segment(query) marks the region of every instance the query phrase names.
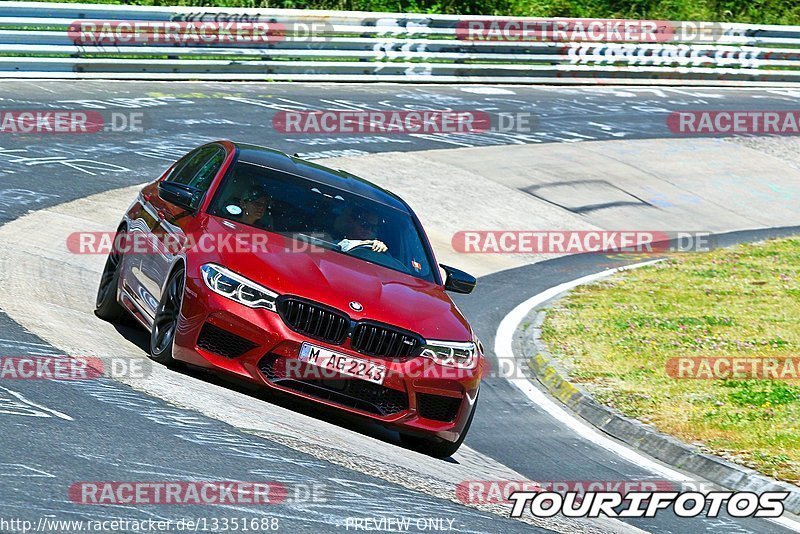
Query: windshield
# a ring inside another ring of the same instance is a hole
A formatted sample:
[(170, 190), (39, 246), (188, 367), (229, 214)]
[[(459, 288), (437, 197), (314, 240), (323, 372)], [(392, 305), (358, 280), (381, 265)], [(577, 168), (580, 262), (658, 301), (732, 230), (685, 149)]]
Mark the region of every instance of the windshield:
[(429, 281), (435, 282), (424, 243), (411, 216), (400, 210), (346, 191), (293, 175), (247, 162), (236, 162), (208, 210), (210, 214), (280, 234), (358, 258)]

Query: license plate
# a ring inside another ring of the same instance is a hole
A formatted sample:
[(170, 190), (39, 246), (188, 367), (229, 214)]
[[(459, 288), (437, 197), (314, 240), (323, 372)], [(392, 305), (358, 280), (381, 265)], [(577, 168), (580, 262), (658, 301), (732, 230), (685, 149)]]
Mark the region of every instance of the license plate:
[(300, 360), (340, 374), (369, 381), (378, 384), (383, 384), (386, 374), (386, 367), (369, 361), (342, 354), (309, 344), (304, 342), (301, 346), (299, 358)]

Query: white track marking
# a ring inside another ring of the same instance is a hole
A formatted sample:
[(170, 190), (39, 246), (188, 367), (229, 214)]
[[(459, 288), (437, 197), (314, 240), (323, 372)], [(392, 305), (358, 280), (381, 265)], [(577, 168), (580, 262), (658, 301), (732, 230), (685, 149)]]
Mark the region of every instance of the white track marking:
[(0, 338), (0, 343), (5, 343), (17, 345), (27, 345), (47, 348), (52, 350), (51, 345), (43, 343), (27, 342)]
[(72, 417), (29, 400), (20, 393), (0, 386), (0, 388), (19, 400), (21, 402), (29, 406), (40, 409), (44, 412), (49, 413), (56, 417), (69, 421), (75, 421)]
[(29, 478), (55, 478), (57, 476), (49, 473), (24, 464), (14, 463), (0, 463), (0, 477)]
[[(656, 461), (621, 443), (610, 438), (594, 427), (580, 419), (571, 412), (545, 394), (526, 378), (518, 378), (506, 377), (509, 381), (552, 417), (566, 426), (576, 434), (593, 443), (638, 466), (664, 477), (669, 480), (679, 482), (694, 482), (691, 478), (680, 472)], [(610, 269), (557, 285), (531, 297), (517, 306), (506, 315), (500, 323), (496, 332), (494, 349), (497, 359), (509, 358), (512, 362), (514, 358), (512, 341), (516, 330), (532, 309), (563, 293), (580, 285), (590, 283), (617, 273), (655, 264), (664, 260), (652, 260), (618, 268)], [(786, 528), (800, 532), (800, 522), (785, 516), (778, 518), (764, 518)]]
[(469, 93), (487, 95), (513, 95), (517, 94), (513, 91), (508, 89), (497, 87), (464, 87), (460, 88), (461, 91)]

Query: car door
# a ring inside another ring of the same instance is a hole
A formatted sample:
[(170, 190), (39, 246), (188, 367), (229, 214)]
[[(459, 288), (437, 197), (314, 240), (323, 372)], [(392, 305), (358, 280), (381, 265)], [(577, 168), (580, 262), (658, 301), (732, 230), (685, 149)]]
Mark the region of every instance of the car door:
[(140, 287), (144, 288), (143, 303), (152, 319), (155, 314), (162, 290), (174, 262), (182, 250), (181, 246), (190, 237), (200, 237), (188, 235), (193, 230), (196, 208), (201, 205), (203, 196), (208, 190), (225, 160), (226, 152), (224, 148), (216, 143), (199, 148), (187, 155), (163, 181), (181, 185), (195, 192), (198, 200), (194, 211), (171, 202), (156, 187), (156, 194), (152, 194), (147, 202), (146, 210), (154, 216), (156, 224), (151, 228), (149, 237), (155, 249), (143, 259), (140, 274)]
[[(152, 318), (158, 303), (156, 299), (159, 292), (155, 273), (153, 269), (154, 262), (149, 256), (158, 248), (156, 235), (160, 226), (160, 219), (155, 202), (157, 191), (156, 183), (144, 188), (141, 193), (138, 202), (134, 204), (132, 211), (128, 213), (129, 223), (127, 231), (129, 236), (131, 245), (126, 252), (123, 264), (123, 273), (121, 277), (124, 282), (124, 289), (144, 318)], [(186, 163), (196, 155), (199, 149), (195, 149), (178, 160), (161, 179), (166, 180), (177, 173)]]

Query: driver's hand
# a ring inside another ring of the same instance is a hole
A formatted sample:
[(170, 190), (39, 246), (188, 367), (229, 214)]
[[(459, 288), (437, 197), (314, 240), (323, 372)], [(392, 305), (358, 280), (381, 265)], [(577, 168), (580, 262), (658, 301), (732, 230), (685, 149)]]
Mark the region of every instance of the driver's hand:
[(378, 252), (385, 252), (389, 249), (388, 248), (382, 241), (378, 240), (372, 240), (372, 242), (371, 247), (373, 251)]

